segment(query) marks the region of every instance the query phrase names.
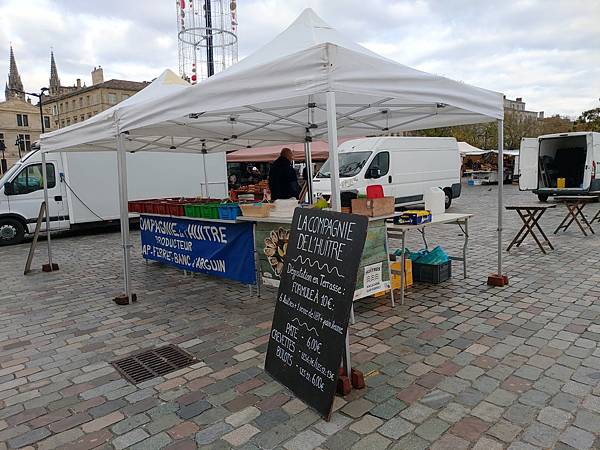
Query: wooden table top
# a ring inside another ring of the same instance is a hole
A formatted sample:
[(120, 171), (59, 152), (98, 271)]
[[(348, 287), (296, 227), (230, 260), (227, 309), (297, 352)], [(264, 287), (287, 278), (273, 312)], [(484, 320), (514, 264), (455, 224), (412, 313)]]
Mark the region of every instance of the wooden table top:
[(597, 195), (563, 195), (559, 196), (555, 196), (554, 199), (558, 201), (573, 201), (580, 202), (584, 203), (589, 202), (596, 200), (598, 200), (599, 196)]
[(506, 204), (505, 209), (510, 210), (545, 210), (547, 209), (554, 208), (558, 205), (554, 204), (533, 204), (531, 205), (507, 205)]

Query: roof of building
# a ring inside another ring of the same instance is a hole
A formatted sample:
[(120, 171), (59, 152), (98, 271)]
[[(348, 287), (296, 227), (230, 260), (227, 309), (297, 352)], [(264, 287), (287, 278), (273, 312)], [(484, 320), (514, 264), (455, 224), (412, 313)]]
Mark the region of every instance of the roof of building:
[(38, 107), (26, 101), (19, 98), (14, 97), (0, 103), (0, 110), (5, 111), (33, 112), (38, 112)]
[(47, 97), (45, 100), (46, 103), (64, 99), (67, 98), (80, 95), (93, 90), (101, 88), (138, 91), (144, 88), (150, 84), (150, 82), (141, 82), (125, 80), (112, 79), (107, 81), (90, 86), (85, 87), (63, 94), (57, 96)]

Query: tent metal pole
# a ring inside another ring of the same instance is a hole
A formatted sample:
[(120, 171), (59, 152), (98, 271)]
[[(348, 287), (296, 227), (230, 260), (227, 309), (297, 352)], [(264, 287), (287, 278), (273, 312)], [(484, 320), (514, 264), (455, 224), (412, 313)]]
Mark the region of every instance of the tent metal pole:
[(337, 117), (335, 97), (335, 92), (329, 90), (326, 94), (327, 114), (328, 136), (331, 186), (331, 197), (332, 209), (339, 212), (341, 211), (340, 186), (338, 152), (337, 125)]
[(312, 205), (314, 200), (313, 195), (313, 180), (312, 165), (311, 144), (310, 140), (304, 143), (305, 157), (306, 170), (307, 180), (306, 178), (307, 187), (308, 203)]
[(51, 244), (50, 217), (50, 212), (49, 203), (47, 173), (46, 158), (46, 154), (43, 152), (41, 153), (42, 165), (43, 186), (44, 194), (45, 209), (46, 221), (46, 233), (47, 237), (48, 257), (48, 265), (49, 271), (53, 271), (52, 251)]
[(498, 123), (498, 199), (498, 270), (497, 274), (501, 277), (503, 272), (502, 271), (502, 235), (503, 203), (503, 189), (504, 175), (503, 152), (503, 120), (499, 118)]
[(117, 139), (117, 163), (119, 186), (119, 199), (120, 213), (121, 231), (123, 254), (123, 266), (125, 293), (129, 305), (132, 301), (132, 296), (130, 282), (130, 253), (129, 232), (128, 198), (127, 185), (127, 171), (126, 154), (123, 141), (123, 136), (118, 132)]
[(206, 158), (207, 154), (205, 150), (204, 150), (202, 154), (203, 169), (204, 177), (204, 187), (205, 185), (204, 192), (204, 196), (205, 198), (209, 198), (208, 180), (207, 176), (206, 163)]

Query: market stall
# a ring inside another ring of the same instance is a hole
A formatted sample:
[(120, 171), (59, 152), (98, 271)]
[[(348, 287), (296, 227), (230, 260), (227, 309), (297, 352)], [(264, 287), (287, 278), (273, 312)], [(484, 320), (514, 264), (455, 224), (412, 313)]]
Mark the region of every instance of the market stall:
[[(312, 10), (306, 9), (292, 25), (273, 40), (235, 65), (203, 82), (167, 97), (151, 99), (115, 112), (115, 120), (105, 132), (113, 138), (119, 157), (121, 188), (122, 222), (127, 223), (127, 192), (124, 153), (138, 151), (193, 152), (209, 153), (230, 151), (243, 147), (283, 146), (293, 142), (307, 144), (320, 139), (327, 139), (331, 163), (332, 209), (340, 210), (340, 188), (337, 157), (338, 135), (346, 137), (493, 121), (499, 121), (499, 151), (502, 152), (503, 95), (415, 70), (380, 56), (345, 38), (322, 20)], [(95, 139), (70, 141), (66, 128), (42, 136), (42, 151), (82, 151), (82, 147), (94, 149)], [(126, 296), (131, 297), (129, 278), (129, 234), (124, 228), (123, 238)], [(501, 249), (502, 211), (499, 207), (499, 251)], [(105, 146), (92, 151), (113, 150), (115, 145)], [(498, 256), (498, 273), (501, 273), (501, 250)], [(502, 190), (499, 188), (499, 206), (502, 202)]]

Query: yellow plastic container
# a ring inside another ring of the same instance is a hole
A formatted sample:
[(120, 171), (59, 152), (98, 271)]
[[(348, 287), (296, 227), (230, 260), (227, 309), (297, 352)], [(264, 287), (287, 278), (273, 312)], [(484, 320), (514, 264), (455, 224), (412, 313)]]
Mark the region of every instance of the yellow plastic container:
[[(405, 287), (409, 287), (413, 285), (412, 266), (412, 262), (408, 257), (405, 261)], [(398, 275), (392, 274), (392, 285), (393, 289), (400, 289), (401, 285), (401, 278), (399, 274)], [(400, 261), (396, 261), (391, 263), (391, 269), (395, 271), (400, 271), (401, 267), (400, 265)]]
[(557, 178), (557, 188), (565, 188), (566, 182), (565, 178)]

